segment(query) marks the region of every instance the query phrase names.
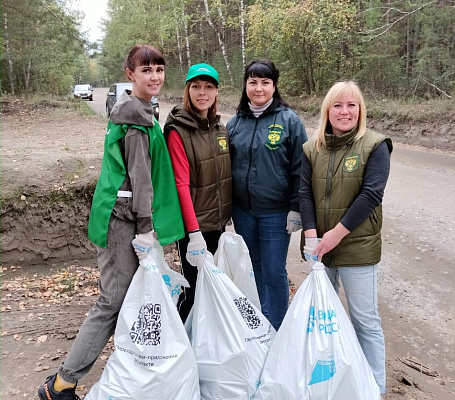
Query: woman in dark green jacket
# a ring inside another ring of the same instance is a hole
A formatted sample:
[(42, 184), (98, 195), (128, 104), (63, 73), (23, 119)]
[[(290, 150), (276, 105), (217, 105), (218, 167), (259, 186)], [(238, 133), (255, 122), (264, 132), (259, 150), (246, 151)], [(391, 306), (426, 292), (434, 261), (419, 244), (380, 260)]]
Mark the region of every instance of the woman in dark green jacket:
[(308, 140), (304, 126), (298, 115), (293, 111), (281, 97), (277, 87), (279, 72), (271, 60), (255, 60), (247, 66), (244, 76), (244, 87), (236, 115), (229, 120), (227, 127), (229, 135), (232, 164), (233, 194), (233, 209), (232, 216), (236, 232), (242, 236), (248, 247), (252, 262), (263, 314), (267, 317), (275, 329), (279, 328), (287, 310), (289, 299), (289, 285), (286, 268), (286, 262), (291, 233), (301, 228), (298, 199), (298, 193), (302, 155), (301, 145)]
[(198, 272), (198, 268), (202, 268), (207, 254), (216, 252), (221, 234), (225, 231), (225, 225), (231, 217), (231, 161), (229, 153), (228, 138), (225, 126), (220, 122), (220, 116), (217, 112), (219, 77), (216, 69), (205, 63), (192, 65), (187, 74), (182, 106), (175, 106), (168, 115), (164, 128), (172, 164), (174, 171), (179, 199), (186, 230), (183, 238), (177, 242), (183, 274), (191, 286), (184, 289), (179, 298), (178, 308), (181, 319), (185, 322), (194, 304), (195, 290)]
[(345, 291), (351, 319), (361, 346), (369, 363), (381, 393), (385, 394), (385, 345), (377, 304), (377, 270), (381, 255), (382, 200), (389, 173), (392, 144), (389, 138), (366, 128), (366, 108), (361, 91), (354, 82), (339, 82), (330, 89), (322, 103), (320, 123), (313, 139), (304, 145), (299, 196), (303, 229), (304, 255), (311, 265), (317, 260), (322, 260), (326, 267), (326, 271), (337, 293), (341, 282)]

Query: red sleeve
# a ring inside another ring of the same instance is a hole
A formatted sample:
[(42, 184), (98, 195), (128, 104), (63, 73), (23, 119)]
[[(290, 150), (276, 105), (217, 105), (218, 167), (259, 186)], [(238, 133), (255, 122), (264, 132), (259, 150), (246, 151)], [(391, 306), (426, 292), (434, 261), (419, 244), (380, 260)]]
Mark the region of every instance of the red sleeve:
[(167, 142), (171, 161), (174, 173), (183, 219), (188, 231), (199, 229), (199, 225), (195, 213), (190, 193), (190, 175), (189, 164), (180, 135), (175, 130), (171, 130), (169, 134)]

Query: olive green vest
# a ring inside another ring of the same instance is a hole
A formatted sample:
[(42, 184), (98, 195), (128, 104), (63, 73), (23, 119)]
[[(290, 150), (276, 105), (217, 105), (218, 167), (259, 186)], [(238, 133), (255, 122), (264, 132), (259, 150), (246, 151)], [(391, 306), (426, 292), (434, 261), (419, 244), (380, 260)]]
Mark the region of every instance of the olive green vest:
[[(355, 141), (356, 129), (342, 136), (326, 134), (327, 145), (316, 151), (314, 140), (303, 144), (303, 150), (313, 168), (312, 185), (315, 204), (317, 231), (318, 237), (322, 237), (324, 233), (334, 228), (339, 222), (361, 191), (365, 166), (372, 151), (384, 140), (391, 141), (384, 135), (368, 130), (363, 137)], [(382, 205), (378, 205), (367, 219), (346, 236), (342, 240), (332, 251), (324, 255), (322, 261), (327, 267), (338, 267), (372, 265), (376, 264), (380, 261), (381, 251)]]
[(225, 126), (219, 122), (219, 115), (211, 126), (204, 125), (202, 120), (196, 121), (198, 125), (197, 129), (187, 126), (171, 123), (164, 128), (166, 133), (173, 129), (177, 131), (182, 139), (190, 170), (190, 192), (196, 216), (201, 232), (220, 230), (224, 227), (231, 217), (232, 199), (232, 185), (231, 162), (229, 150), (229, 138)]

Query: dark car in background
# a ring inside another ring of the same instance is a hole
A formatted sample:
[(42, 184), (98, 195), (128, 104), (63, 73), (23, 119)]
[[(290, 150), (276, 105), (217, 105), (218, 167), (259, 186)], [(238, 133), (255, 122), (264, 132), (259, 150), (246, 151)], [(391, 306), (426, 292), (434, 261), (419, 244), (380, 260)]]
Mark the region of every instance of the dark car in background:
[(88, 99), (89, 101), (93, 101), (93, 90), (90, 84), (78, 84), (80, 85), (76, 85), (72, 91), (75, 98)]
[[(111, 86), (107, 94), (106, 105), (106, 113), (108, 117), (111, 113), (113, 108), (118, 99), (124, 90), (132, 90), (132, 82), (119, 82), (121, 83), (116, 83)], [(152, 106), (154, 113), (155, 118), (159, 121), (159, 103), (157, 99), (153, 96), (150, 102)]]

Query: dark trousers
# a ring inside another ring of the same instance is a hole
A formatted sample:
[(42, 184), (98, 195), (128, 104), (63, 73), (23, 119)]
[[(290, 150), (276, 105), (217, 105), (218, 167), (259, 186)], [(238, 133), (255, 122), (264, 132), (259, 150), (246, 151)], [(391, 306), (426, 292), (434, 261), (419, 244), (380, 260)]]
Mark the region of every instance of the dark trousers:
[[(184, 324), (194, 303), (195, 291), (197, 276), (198, 272), (197, 267), (192, 266), (186, 259), (187, 248), (189, 241), (189, 236), (187, 233), (186, 236), (177, 242), (177, 245), (181, 262), (182, 272), (184, 276), (190, 284), (190, 288), (184, 288), (179, 298), (177, 306), (181, 318)], [(221, 235), (225, 231), (224, 227), (222, 231), (213, 231), (202, 233), (203, 236), (206, 242), (208, 251), (214, 254), (218, 247), (218, 242)]]

